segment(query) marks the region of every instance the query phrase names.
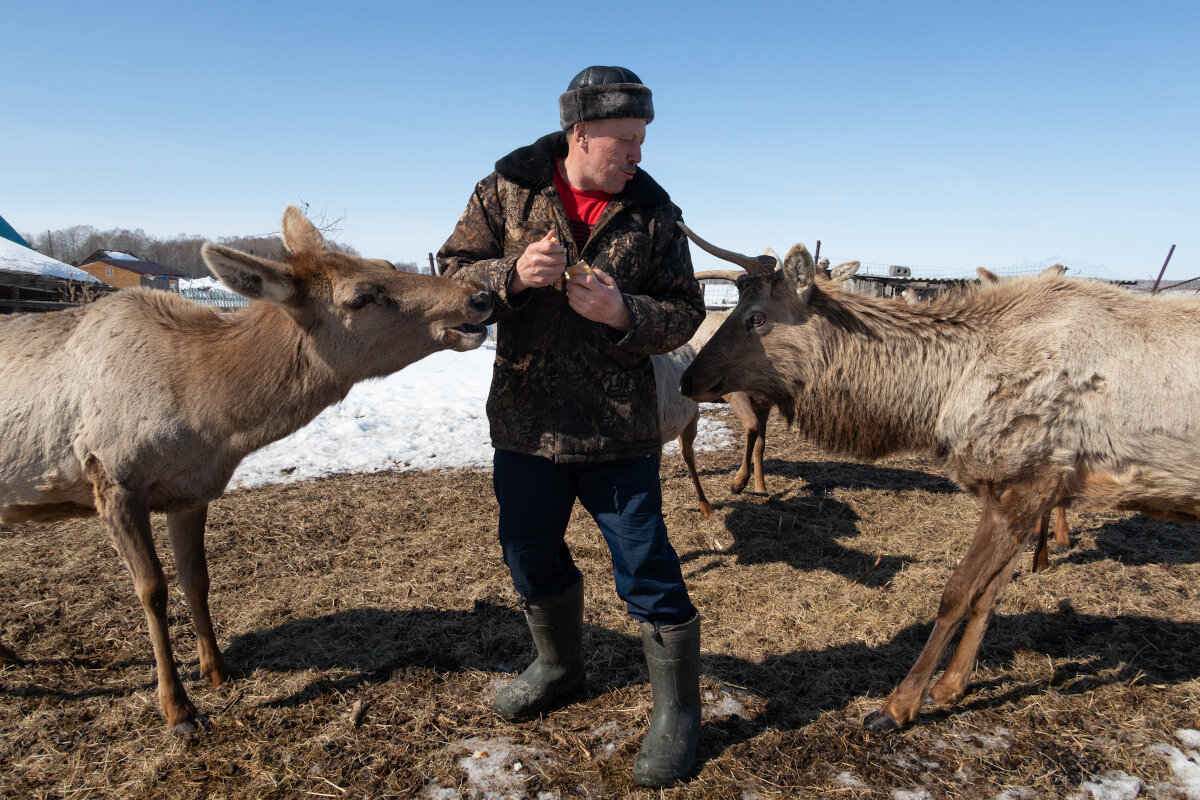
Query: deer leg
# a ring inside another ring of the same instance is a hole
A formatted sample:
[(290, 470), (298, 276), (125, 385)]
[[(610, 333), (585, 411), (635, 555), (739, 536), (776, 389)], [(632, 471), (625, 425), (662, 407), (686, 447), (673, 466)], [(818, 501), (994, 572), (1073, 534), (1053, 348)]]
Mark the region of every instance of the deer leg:
[(199, 724), (199, 716), (187, 695), (176, 669), (169, 639), (166, 608), (167, 592), (165, 577), (154, 547), (148, 508), (142, 500), (124, 487), (113, 481), (94, 457), (88, 460), (87, 468), (94, 488), (97, 512), (133, 579), (135, 590), (142, 604), (147, 620), (156, 663), (159, 701), (169, 726), (177, 735), (194, 732)]
[(756, 432), (748, 428), (745, 433), (745, 443), (743, 459), (733, 482), (731, 489), (734, 494), (740, 494), (745, 488), (751, 476), (754, 450), (758, 438)]
[(699, 415), (698, 409), (696, 415), (686, 424), (679, 437), (681, 452), (697, 495), (701, 514), (703, 518), (709, 518), (711, 514), (711, 507), (707, 499), (699, 479), (694, 457), (694, 440), (697, 434)]
[(1031, 571), (1036, 573), (1046, 569), (1048, 565), (1047, 539), (1050, 510), (1048, 510), (1041, 516), (1037, 531), (1037, 537), (1034, 554), (1032, 558)]
[(178, 580), (187, 598), (197, 641), (200, 671), (212, 686), (221, 685), (228, 677), (229, 673), (216, 640), (208, 603), (209, 579), (204, 543), (204, 537), (208, 506), (206, 504), (194, 509), (167, 513), (167, 525), (176, 563)]
[[(870, 713), (864, 721), (866, 727), (873, 730), (884, 730), (903, 727), (914, 719), (942, 654), (958, 627), (984, 597), (993, 583), (1013, 562), (1025, 537), (1014, 534), (1012, 529), (997, 518), (993, 502), (988, 498), (980, 518), (974, 540), (945, 587), (933, 629), (923, 649), (906, 677), (879, 709)], [(980, 626), (979, 636), (986, 627), (986, 618)]]
[(983, 637), (994, 614), (996, 605), (1010, 582), (1020, 556), (1019, 546), (1006, 566), (997, 573), (971, 608), (970, 614), (959, 643), (945, 670), (929, 691), (929, 697), (934, 705), (944, 707), (951, 706), (964, 696), (969, 677), (974, 668)]
[[(734, 494), (739, 494), (744, 490), (752, 474), (752, 464), (760, 470), (755, 486), (755, 490), (765, 494), (765, 483), (760, 491), (759, 485), (763, 483), (761, 476), (761, 460), (760, 433), (756, 424), (757, 416), (749, 396), (742, 392), (735, 392), (726, 397), (731, 409), (743, 426), (745, 433), (745, 443), (742, 463), (734, 479), (731, 489)], [(756, 449), (760, 453), (756, 462), (755, 458)]]
[(771, 408), (770, 406), (761, 407), (754, 405), (753, 400), (751, 405), (755, 415), (755, 426), (757, 437), (753, 452), (753, 464), (755, 487), (755, 492), (766, 495), (765, 474), (763, 462), (765, 449), (765, 432), (767, 428), (767, 423)]
[(1055, 542), (1058, 547), (1062, 549), (1068, 549), (1070, 546), (1069, 532), (1065, 510), (1065, 506), (1059, 505), (1057, 511), (1057, 517), (1055, 527)]

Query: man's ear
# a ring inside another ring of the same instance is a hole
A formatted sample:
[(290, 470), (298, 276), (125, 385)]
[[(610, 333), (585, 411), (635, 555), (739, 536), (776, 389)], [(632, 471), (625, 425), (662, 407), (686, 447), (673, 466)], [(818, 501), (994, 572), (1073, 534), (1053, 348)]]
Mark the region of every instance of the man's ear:
[(569, 135), (575, 142), (578, 146), (586, 148), (589, 127), (587, 122), (576, 122)]

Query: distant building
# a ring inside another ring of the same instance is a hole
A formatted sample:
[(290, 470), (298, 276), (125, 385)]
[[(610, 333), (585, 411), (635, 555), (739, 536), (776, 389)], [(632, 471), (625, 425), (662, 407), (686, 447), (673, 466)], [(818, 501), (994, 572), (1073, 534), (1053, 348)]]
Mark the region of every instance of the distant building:
[(210, 279), (196, 279), (182, 282), (179, 289), (179, 295), (202, 305), (213, 307), (222, 313), (230, 313), (249, 304), (249, 300), (245, 297), (229, 290), (217, 282)]
[[(1186, 280), (1180, 281), (1163, 280), (1159, 282), (1156, 293), (1170, 292), (1175, 293), (1187, 293), (1194, 294), (1200, 291), (1200, 276)], [(1155, 280), (1146, 279), (1128, 282), (1128, 288), (1132, 291), (1142, 293), (1150, 293), (1154, 288)]]
[(164, 290), (178, 292), (180, 279), (188, 275), (174, 268), (151, 261), (142, 260), (128, 254), (112, 251), (98, 250), (81, 261), (79, 268), (112, 286), (119, 288), (142, 286)]
[(61, 310), (86, 302), (113, 290), (92, 275), (14, 242), (4, 237), (0, 237), (0, 313)]
[(736, 285), (729, 281), (718, 279), (702, 279), (700, 283), (705, 305), (708, 310), (716, 310), (735, 307), (738, 301), (738, 291)]

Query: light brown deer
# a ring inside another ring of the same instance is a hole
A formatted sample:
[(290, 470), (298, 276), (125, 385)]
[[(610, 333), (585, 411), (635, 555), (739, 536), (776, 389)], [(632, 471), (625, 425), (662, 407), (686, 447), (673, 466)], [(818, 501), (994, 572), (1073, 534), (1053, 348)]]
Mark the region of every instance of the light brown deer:
[[(740, 282), (740, 303), (683, 375), (682, 390), (700, 403), (740, 389), (772, 400), (805, 435), (827, 448), (869, 459), (904, 450), (925, 450), (943, 459), (955, 481), (980, 502), (981, 513), (973, 542), (946, 585), (930, 637), (904, 681), (864, 723), (873, 730), (909, 725), (926, 699), (943, 707), (962, 698), (985, 631), (1026, 543), (1047, 511), (1065, 502), (1084, 510), (1129, 510), (1169, 519), (1200, 521), (1200, 371), (1193, 350), (1200, 337), (1200, 299), (1138, 296), (1104, 283), (1049, 275), (1015, 279), (918, 305), (850, 293), (815, 276), (811, 256), (797, 244), (779, 270), (769, 263)], [(964, 622), (962, 637), (940, 678), (930, 685), (942, 654)]]
[[(202, 248), (207, 265), (228, 287), (254, 301), (228, 318), (166, 291), (127, 289), (87, 306), (62, 312), (7, 317), (0, 324), (0, 520), (7, 523), (97, 514), (131, 574), (146, 615), (156, 663), (159, 699), (169, 727), (179, 734), (195, 731), (201, 720), (178, 677), (167, 629), (167, 587), (151, 534), (150, 511), (165, 511), (168, 533), (198, 641), (200, 671), (214, 686), (226, 680), (228, 671), (216, 641), (208, 605), (209, 581), (203, 539), (209, 502), (220, 496), (240, 461), (251, 452), (302, 427), (361, 380), (386, 375), (438, 350), (473, 350), (483, 342), (492, 299), (481, 285), (401, 272), (380, 263), (328, 250), (319, 232), (295, 206), (283, 214), (282, 237), (289, 253), (279, 263), (210, 243)], [(0, 658), (16, 660), (15, 652), (0, 645)]]

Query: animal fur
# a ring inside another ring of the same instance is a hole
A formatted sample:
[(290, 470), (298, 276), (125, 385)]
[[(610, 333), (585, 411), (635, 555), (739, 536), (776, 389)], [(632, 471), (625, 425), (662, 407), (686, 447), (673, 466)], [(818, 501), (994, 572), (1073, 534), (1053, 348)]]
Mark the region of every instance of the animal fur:
[[(181, 733), (194, 731), (200, 719), (178, 677), (167, 632), (166, 585), (150, 531), (150, 511), (165, 511), (179, 579), (187, 596), (197, 634), (201, 674), (217, 685), (229, 675), (216, 643), (208, 607), (208, 578), (203, 539), (208, 503), (220, 495), (244, 455), (303, 426), (362, 379), (386, 375), (437, 350), (472, 350), (484, 340), (482, 322), (491, 312), (491, 297), (477, 284), (399, 272), (387, 265), (327, 250), (320, 235), (298, 208), (289, 207), (283, 217), (282, 237), (290, 253), (284, 262), (275, 262), (209, 243), (202, 249), (207, 264), (227, 286), (255, 301), (236, 315), (225, 316), (167, 292), (139, 288), (121, 291), (87, 306), (60, 312), (11, 316), (0, 321), (0, 522), (8, 523), (97, 514), (130, 571), (147, 617), (156, 662), (160, 702), (170, 727)], [(17, 654), (0, 644), (0, 660), (14, 660)]]

